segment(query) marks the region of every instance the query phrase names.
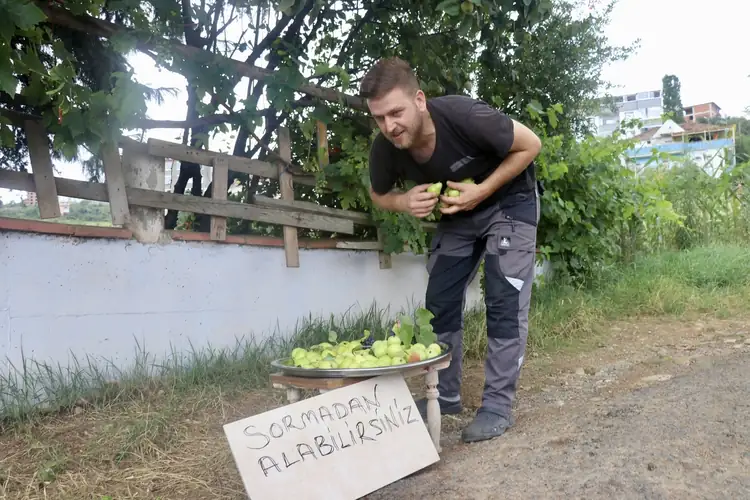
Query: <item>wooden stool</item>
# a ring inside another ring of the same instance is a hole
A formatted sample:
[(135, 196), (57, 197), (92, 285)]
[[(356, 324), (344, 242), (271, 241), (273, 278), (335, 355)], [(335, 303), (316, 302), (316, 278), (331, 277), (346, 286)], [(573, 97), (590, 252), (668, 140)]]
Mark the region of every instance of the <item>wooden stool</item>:
[[(441, 415), (438, 400), (439, 392), (437, 388), (438, 382), (438, 372), (448, 367), (450, 363), (450, 357), (431, 366), (408, 369), (400, 372), (405, 379), (417, 376), (424, 376), (427, 388), (426, 392), (427, 406), (427, 428), (438, 454), (442, 451), (440, 444), (441, 430)], [(316, 378), (292, 376), (274, 372), (270, 377), (273, 387), (279, 389), (286, 389), (288, 404), (294, 403), (300, 400), (301, 396), (300, 389), (315, 390), (320, 394), (357, 383), (372, 377), (340, 378)]]

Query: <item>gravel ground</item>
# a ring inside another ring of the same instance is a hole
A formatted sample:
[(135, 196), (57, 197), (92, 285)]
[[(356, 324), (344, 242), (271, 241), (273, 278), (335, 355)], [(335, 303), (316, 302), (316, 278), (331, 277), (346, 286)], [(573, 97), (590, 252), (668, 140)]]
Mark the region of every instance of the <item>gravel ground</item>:
[[(468, 410), (459, 418), (444, 417), (443, 450), (440, 463), (369, 495), (367, 499), (497, 499), (536, 498), (635, 499), (750, 498), (750, 386), (750, 337), (747, 321), (714, 321), (707, 323), (676, 324), (672, 323), (620, 324), (618, 334), (594, 352), (551, 363), (548, 368), (522, 379), (515, 426), (506, 435), (488, 442), (465, 445), (458, 441), (460, 429), (472, 415)], [(475, 380), (468, 376), (465, 400), (478, 402), (482, 370), (475, 370)]]

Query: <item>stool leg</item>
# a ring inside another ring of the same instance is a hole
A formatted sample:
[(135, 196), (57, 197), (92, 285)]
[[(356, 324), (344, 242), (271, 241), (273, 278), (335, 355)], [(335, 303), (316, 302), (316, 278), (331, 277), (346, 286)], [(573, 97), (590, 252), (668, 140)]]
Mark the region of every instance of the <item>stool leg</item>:
[(427, 388), (426, 392), (427, 406), (427, 427), (436, 449), (439, 454), (442, 450), (440, 445), (441, 431), (441, 417), (439, 404), (438, 400), (439, 392), (437, 388), (438, 382), (438, 371), (430, 367), (425, 375)]
[(301, 399), (301, 394), (299, 389), (297, 388), (287, 388), (287, 399), (290, 404), (297, 402)]

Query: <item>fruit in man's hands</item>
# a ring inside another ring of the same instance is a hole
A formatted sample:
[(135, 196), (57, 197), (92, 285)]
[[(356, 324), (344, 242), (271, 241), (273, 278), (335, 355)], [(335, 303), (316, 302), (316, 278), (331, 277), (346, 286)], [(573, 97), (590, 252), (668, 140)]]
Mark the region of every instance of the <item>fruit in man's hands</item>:
[(450, 189), (446, 191), (446, 196), (451, 197), (459, 197), (461, 192), (455, 189)]
[(475, 184), (475, 181), (471, 178), (467, 178), (463, 180), (462, 179), (461, 183), (466, 184)]
[(440, 193), (442, 189), (442, 182), (439, 182), (432, 184), (427, 188), (427, 192), (433, 193), (436, 194), (440, 194)]

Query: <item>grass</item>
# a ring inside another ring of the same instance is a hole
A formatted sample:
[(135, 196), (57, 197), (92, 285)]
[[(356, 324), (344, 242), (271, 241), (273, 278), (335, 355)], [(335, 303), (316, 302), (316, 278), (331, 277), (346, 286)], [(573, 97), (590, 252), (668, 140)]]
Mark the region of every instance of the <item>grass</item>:
[[(269, 361), (294, 346), (323, 341), (331, 329), (357, 337), (367, 328), (382, 336), (395, 314), (374, 304), (370, 309), (329, 318), (306, 317), (288, 337), (277, 332), (264, 342), (241, 339), (230, 349), (207, 348), (178, 353), (158, 362), (139, 350), (135, 366), (122, 373), (113, 365), (78, 359), (70, 371), (28, 360), (11, 375), (0, 373), (0, 498), (119, 498), (171, 498), (179, 491), (182, 498), (240, 498), (244, 496), (231, 455), (224, 445), (221, 424), (282, 405), (282, 393), (268, 390)], [(605, 333), (608, 321), (647, 316), (728, 315), (745, 310), (750, 297), (750, 249), (739, 247), (721, 247), (643, 257), (629, 266), (613, 268), (600, 275), (586, 289), (549, 285), (535, 290), (530, 318), (529, 350), (532, 354), (551, 353), (578, 346)], [(483, 309), (465, 315), (465, 356), (477, 361), (484, 357), (486, 326)]]

